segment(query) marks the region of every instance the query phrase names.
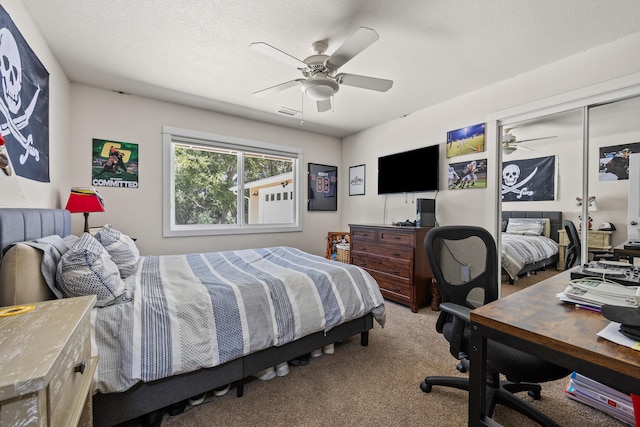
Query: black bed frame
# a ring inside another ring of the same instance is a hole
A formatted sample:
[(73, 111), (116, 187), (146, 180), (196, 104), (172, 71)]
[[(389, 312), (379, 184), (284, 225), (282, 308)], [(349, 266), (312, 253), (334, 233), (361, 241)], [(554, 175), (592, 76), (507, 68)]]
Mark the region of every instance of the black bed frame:
[[(561, 211), (502, 211), (502, 219), (508, 221), (508, 218), (550, 218), (550, 238), (559, 243), (559, 236), (558, 231), (562, 229), (562, 225), (563, 215)], [(558, 254), (540, 261), (526, 265), (517, 273), (518, 277), (530, 274), (536, 274), (537, 271), (544, 270), (548, 267), (557, 265), (558, 259)], [(509, 278), (509, 283), (512, 284), (514, 283), (513, 279)]]
[[(203, 369), (147, 383), (140, 383), (125, 392), (104, 394), (98, 393), (93, 398), (94, 426), (111, 426), (149, 414), (197, 395), (228, 384), (235, 384), (238, 398), (243, 396), (246, 381), (252, 374), (282, 362), (292, 360), (324, 346), (360, 334), (360, 342), (362, 346), (368, 346), (368, 331), (373, 328), (373, 317), (370, 313), (362, 317), (340, 325), (327, 332), (319, 332), (306, 336), (282, 346), (269, 348), (243, 357), (212, 368)], [(146, 420), (142, 420), (143, 426)]]

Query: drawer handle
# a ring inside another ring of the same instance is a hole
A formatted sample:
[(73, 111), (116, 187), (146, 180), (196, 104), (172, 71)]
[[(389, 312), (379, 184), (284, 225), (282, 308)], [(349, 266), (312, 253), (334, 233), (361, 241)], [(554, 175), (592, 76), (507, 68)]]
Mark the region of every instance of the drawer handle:
[(359, 249), (357, 250), (362, 251), (367, 251), (367, 248), (365, 247), (359, 247)]
[(78, 371), (81, 375), (84, 374), (84, 373), (86, 369), (86, 364), (85, 360), (83, 360), (75, 366), (74, 371), (74, 372), (78, 373)]
[(391, 253), (391, 255), (395, 257), (398, 257), (402, 254), (398, 253)]
[(390, 286), (389, 289), (390, 290), (396, 292), (401, 290), (401, 288), (397, 287)]
[(399, 273), (399, 271), (397, 270), (391, 270), (393, 269), (389, 270), (389, 272), (395, 274)]

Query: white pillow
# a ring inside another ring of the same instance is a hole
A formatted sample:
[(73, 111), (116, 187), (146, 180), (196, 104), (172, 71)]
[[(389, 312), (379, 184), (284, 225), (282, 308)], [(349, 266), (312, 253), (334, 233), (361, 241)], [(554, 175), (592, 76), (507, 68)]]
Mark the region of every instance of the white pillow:
[(120, 277), (124, 279), (134, 274), (136, 270), (139, 257), (139, 251), (133, 240), (128, 236), (113, 228), (109, 225), (105, 225), (94, 237), (102, 244), (118, 267), (120, 272)]
[(539, 236), (543, 234), (547, 219), (541, 218), (510, 218), (506, 228), (506, 232), (512, 234), (528, 235)]
[(130, 300), (126, 292), (126, 285), (120, 277), (119, 268), (112, 260), (105, 248), (93, 237), (88, 233), (83, 233), (79, 240), (63, 255), (58, 265), (56, 275), (57, 286), (61, 290), (65, 297), (74, 297), (88, 295), (96, 295), (97, 299), (96, 306), (101, 307)]

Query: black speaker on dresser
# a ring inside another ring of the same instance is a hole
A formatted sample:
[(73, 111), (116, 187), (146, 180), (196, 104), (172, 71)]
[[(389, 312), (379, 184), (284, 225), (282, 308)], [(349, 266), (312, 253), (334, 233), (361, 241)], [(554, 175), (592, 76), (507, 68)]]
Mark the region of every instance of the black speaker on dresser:
[(427, 199), (417, 198), (416, 201), (416, 214), (417, 226), (428, 227), (436, 227), (435, 206), (435, 199)]

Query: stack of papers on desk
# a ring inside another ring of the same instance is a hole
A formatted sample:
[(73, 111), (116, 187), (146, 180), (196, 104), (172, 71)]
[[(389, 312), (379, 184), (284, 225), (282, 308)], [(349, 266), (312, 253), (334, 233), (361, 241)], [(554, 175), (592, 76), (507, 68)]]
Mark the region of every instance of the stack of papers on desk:
[(619, 331), (621, 324), (614, 322), (610, 322), (609, 325), (596, 334), (601, 337), (617, 344), (625, 346), (631, 348), (635, 350), (640, 350), (640, 342), (632, 339), (626, 336)]
[(621, 421), (633, 426), (636, 425), (632, 401), (630, 396), (575, 372), (572, 372), (569, 383), (565, 389), (565, 395), (572, 399), (583, 403), (600, 410), (608, 414)]
[(579, 280), (572, 280), (565, 290), (557, 296), (561, 301), (592, 306), (598, 308), (605, 304), (630, 307), (640, 307), (640, 293), (637, 287), (627, 286), (622, 285), (612, 282), (608, 282), (595, 279), (581, 279)]

